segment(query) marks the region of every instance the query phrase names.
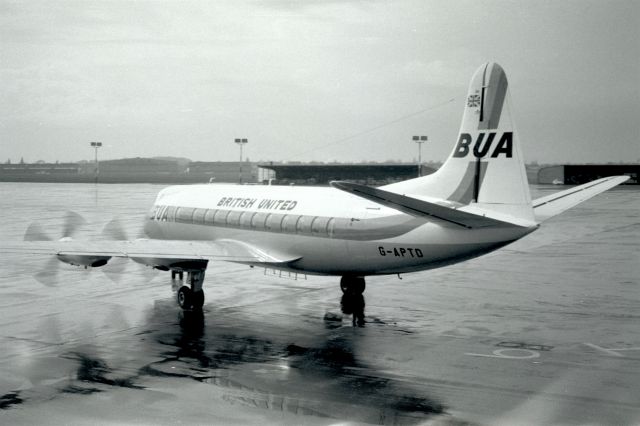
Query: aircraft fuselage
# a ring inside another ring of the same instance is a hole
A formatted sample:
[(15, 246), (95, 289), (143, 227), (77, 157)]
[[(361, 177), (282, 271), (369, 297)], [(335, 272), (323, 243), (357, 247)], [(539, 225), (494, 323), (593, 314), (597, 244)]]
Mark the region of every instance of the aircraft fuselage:
[(314, 274), (343, 275), (347, 274), (362, 275), (393, 274), (436, 268), (485, 254), (520, 238), (529, 233), (532, 229), (512, 227), (483, 229), (469, 229), (453, 226), (444, 226), (426, 219), (414, 217), (332, 188), (314, 187), (291, 187), (209, 184), (168, 187), (160, 193), (146, 221), (145, 231), (150, 238), (174, 240), (228, 240), (239, 241), (264, 251), (299, 260), (279, 268)]

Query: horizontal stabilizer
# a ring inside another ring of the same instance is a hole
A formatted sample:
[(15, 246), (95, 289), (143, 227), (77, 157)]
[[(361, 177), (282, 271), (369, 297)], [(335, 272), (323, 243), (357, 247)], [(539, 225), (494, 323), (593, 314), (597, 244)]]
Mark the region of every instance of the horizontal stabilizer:
[(533, 203), (534, 213), (537, 221), (541, 222), (559, 214), (591, 198), (596, 195), (620, 184), (629, 179), (629, 176), (616, 176), (599, 179), (564, 191), (559, 192), (534, 200)]
[(491, 227), (518, 226), (518, 225), (484, 216), (467, 212), (395, 193), (363, 185), (348, 182), (334, 181), (330, 184), (336, 188), (377, 203), (416, 217), (424, 217), (447, 224), (451, 224), (470, 229), (475, 228)]

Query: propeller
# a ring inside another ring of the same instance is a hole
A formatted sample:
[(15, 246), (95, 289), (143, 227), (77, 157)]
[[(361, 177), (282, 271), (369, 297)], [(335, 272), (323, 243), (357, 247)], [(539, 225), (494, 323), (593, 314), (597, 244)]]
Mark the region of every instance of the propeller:
[[(34, 278), (43, 285), (50, 287), (55, 287), (59, 281), (59, 274), (62, 263), (57, 256), (53, 256), (46, 263), (44, 269), (34, 274)], [(67, 211), (64, 215), (60, 235), (57, 240), (72, 238), (82, 226), (88, 222), (79, 214), (72, 211)], [(24, 235), (24, 241), (54, 241), (55, 239), (43, 227), (41, 223), (37, 222), (32, 222), (28, 227)]]
[(105, 225), (101, 234), (108, 239), (116, 241), (125, 241), (129, 240), (127, 231), (124, 228), (121, 221), (117, 218), (114, 218)]
[[(33, 277), (40, 283), (48, 287), (57, 287), (61, 280), (60, 272), (63, 268), (72, 269), (70, 266), (63, 266), (68, 263), (61, 260), (55, 255), (49, 258), (42, 270), (34, 274)], [(84, 274), (89, 273), (91, 269), (85, 268), (84, 269), (78, 268), (72, 268), (75, 269), (80, 269)]]
[(63, 229), (63, 238), (69, 237), (70, 238), (75, 234), (78, 229), (88, 222), (80, 215), (72, 211), (68, 211), (65, 216), (64, 224)]
[(41, 224), (37, 222), (34, 222), (30, 224), (25, 232), (24, 241), (51, 241), (53, 240), (43, 229)]
[(49, 259), (45, 265), (43, 270), (34, 274), (34, 278), (39, 282), (44, 285), (48, 287), (56, 287), (59, 282), (59, 272), (62, 265), (60, 261), (54, 256)]
[(121, 283), (125, 277), (131, 277), (138, 283), (146, 283), (152, 281), (159, 273), (159, 271), (146, 265), (127, 259), (114, 257), (105, 267), (101, 268), (104, 274), (112, 281), (116, 283)]
[(105, 275), (112, 281), (116, 283), (120, 283), (125, 276), (129, 275), (130, 271), (130, 266), (129, 266), (131, 262), (127, 259), (114, 257), (102, 270)]
[[(137, 262), (130, 262), (121, 258), (115, 258), (102, 270), (110, 280), (120, 283), (124, 277), (134, 274), (145, 276), (144, 281), (150, 281), (157, 275), (158, 271), (149, 267)], [(115, 241), (129, 241), (129, 235), (122, 222), (119, 218), (114, 218), (105, 225), (102, 231), (102, 235), (107, 239)], [(135, 273), (134, 268), (138, 270)]]
[[(88, 222), (80, 215), (72, 211), (67, 211), (65, 214), (60, 239), (65, 238), (71, 238), (78, 230), (80, 228)], [(24, 241), (53, 241), (54, 239), (43, 228), (39, 222), (32, 222), (25, 232)]]
[[(105, 225), (102, 231), (102, 235), (107, 239), (117, 241), (127, 241), (131, 239), (120, 218), (114, 218)], [(144, 232), (145, 231), (141, 229), (137, 232), (137, 236), (134, 238), (145, 238), (147, 237)]]
[[(120, 258), (112, 258), (102, 269), (109, 279), (115, 282), (119, 282), (126, 276), (135, 275), (142, 278), (142, 281), (149, 281), (154, 278), (158, 271), (154, 269), (152, 274), (149, 273), (149, 268), (142, 264), (134, 262), (130, 262), (126, 259)], [(43, 285), (54, 288), (60, 281), (60, 271), (64, 263), (76, 264), (72, 256), (65, 255), (65, 258), (55, 255), (46, 262), (44, 269), (34, 274), (34, 278)], [(64, 214), (59, 240), (69, 239), (73, 237), (81, 227), (88, 223), (83, 217), (77, 213), (69, 211)], [(108, 240), (123, 241), (129, 240), (127, 232), (120, 219), (114, 218), (105, 225), (102, 231), (102, 236)], [(51, 236), (52, 232), (47, 232), (39, 222), (32, 222), (24, 234), (24, 241), (55, 241), (56, 239)], [(131, 263), (133, 263), (138, 271), (132, 270)]]

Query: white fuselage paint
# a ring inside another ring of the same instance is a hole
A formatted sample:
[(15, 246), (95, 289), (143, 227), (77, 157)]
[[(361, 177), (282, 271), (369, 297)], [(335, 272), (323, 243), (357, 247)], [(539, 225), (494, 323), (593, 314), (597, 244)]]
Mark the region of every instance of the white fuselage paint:
[(315, 274), (342, 275), (348, 274), (367, 275), (403, 273), (440, 267), (485, 254), (518, 239), (531, 232), (535, 228), (508, 227), (500, 228), (466, 229), (452, 225), (448, 226), (407, 215), (336, 189), (327, 187), (260, 186), (221, 184), (197, 185), (167, 187), (159, 193), (145, 224), (145, 231), (149, 238), (175, 240), (236, 240), (284, 259), (301, 259), (279, 268)]

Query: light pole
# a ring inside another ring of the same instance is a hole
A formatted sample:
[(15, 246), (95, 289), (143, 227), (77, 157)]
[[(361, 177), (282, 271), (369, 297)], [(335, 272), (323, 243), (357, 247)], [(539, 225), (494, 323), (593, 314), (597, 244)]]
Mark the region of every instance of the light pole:
[(236, 137), (235, 142), (239, 145), (240, 149), (240, 156), (239, 177), (239, 183), (242, 184), (242, 172), (243, 152), (243, 145), (248, 143), (248, 139), (244, 138), (241, 139)]
[(97, 185), (98, 181), (99, 170), (98, 155), (98, 148), (102, 147), (102, 142), (92, 142), (91, 141), (90, 146), (94, 148), (95, 152), (95, 182)]
[(428, 138), (427, 136), (413, 136), (412, 140), (418, 144), (418, 155), (419, 153), (418, 160), (418, 177), (422, 176), (422, 172), (421, 165), (422, 167), (421, 154), (421, 147), (422, 143), (426, 142)]

